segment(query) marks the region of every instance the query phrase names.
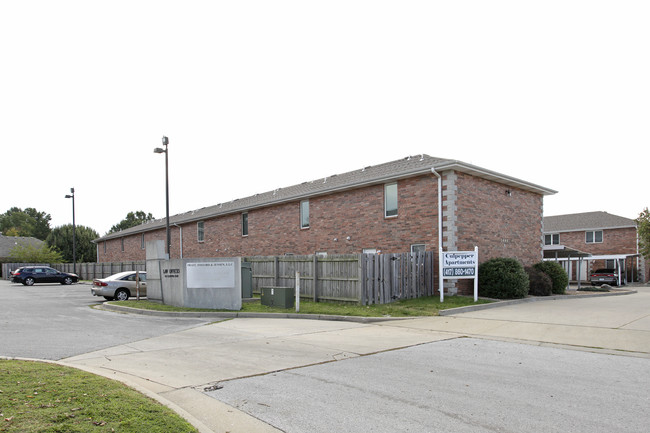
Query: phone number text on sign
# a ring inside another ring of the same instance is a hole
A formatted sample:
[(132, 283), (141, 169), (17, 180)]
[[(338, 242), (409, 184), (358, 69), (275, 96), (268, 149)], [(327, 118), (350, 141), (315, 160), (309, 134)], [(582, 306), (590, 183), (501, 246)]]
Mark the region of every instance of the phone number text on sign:
[(443, 268), (443, 276), (448, 277), (471, 277), (475, 276), (475, 267), (469, 268)]

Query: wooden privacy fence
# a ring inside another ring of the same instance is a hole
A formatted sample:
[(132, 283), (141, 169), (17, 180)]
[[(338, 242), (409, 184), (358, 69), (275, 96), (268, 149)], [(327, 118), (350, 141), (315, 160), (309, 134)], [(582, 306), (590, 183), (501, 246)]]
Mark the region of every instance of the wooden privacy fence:
[(389, 303), (398, 300), (434, 295), (434, 252), (424, 252), (422, 253), (331, 255), (325, 256), (314, 255), (294, 256), (266, 256), (246, 257), (242, 260), (251, 263), (253, 291), (259, 293), (262, 287), (282, 286), (295, 288), (295, 274), (299, 271), (301, 279), (301, 297), (310, 298), (314, 300), (358, 302), (364, 305)]
[[(260, 293), (262, 287), (282, 286), (287, 287), (295, 287), (295, 274), (300, 271), (301, 281), (301, 297), (310, 298), (316, 301), (340, 301), (361, 303), (362, 305), (391, 303), (396, 300), (408, 299), (434, 295), (434, 284), (437, 275), (434, 252), (386, 254), (372, 254), (281, 256), (265, 256), (245, 257), (241, 260), (251, 263), (253, 292)], [(82, 280), (92, 280), (96, 278), (103, 278), (122, 271), (146, 271), (146, 261), (131, 261), (129, 262), (97, 263), (76, 263), (76, 272)], [(6, 263), (2, 265), (3, 275), (8, 276), (10, 271), (27, 264)], [(55, 269), (66, 272), (73, 272), (73, 263), (50, 265)]]
[[(116, 273), (126, 271), (146, 271), (146, 261), (130, 261), (128, 262), (85, 263), (76, 263), (76, 273), (81, 280), (92, 280), (96, 278), (104, 278)], [(10, 271), (26, 265), (34, 266), (34, 264), (16, 263), (2, 263), (3, 277), (8, 278)], [(56, 264), (44, 264), (44, 266), (49, 266), (60, 271), (72, 273), (74, 268), (73, 263), (60, 263)]]

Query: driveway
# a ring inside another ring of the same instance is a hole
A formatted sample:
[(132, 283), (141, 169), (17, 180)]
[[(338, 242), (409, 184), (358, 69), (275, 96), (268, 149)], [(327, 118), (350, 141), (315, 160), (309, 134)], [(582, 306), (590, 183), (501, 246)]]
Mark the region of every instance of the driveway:
[(646, 285), (632, 295), (533, 302), (450, 316), (410, 319), (368, 324), (297, 319), (236, 319), (189, 329), (64, 359), (65, 363), (122, 380), (166, 402), (206, 432), (308, 432), (355, 431), (392, 432), (396, 431), (465, 432), (632, 432), (645, 431), (650, 420), (647, 409), (650, 401), (650, 291)]

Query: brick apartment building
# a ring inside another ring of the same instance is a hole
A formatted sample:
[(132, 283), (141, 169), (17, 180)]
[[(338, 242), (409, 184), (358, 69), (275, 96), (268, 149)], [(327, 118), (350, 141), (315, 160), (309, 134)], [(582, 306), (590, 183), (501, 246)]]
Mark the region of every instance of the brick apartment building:
[[(441, 178), (442, 216), (442, 244), (445, 251), (471, 250), (478, 245), (480, 262), (495, 257), (515, 257), (525, 264), (537, 263), (542, 257), (542, 233), (543, 197), (556, 191), (459, 161), (419, 155), (308, 182), (176, 215), (170, 216), (171, 240), (170, 256), (174, 258), (187, 257), (223, 257), (322, 253), (339, 254), (370, 252), (386, 253), (431, 250), (438, 251), (438, 183)], [(166, 240), (165, 219), (160, 219), (96, 239), (98, 262), (145, 260), (145, 243), (151, 240)]]
[[(564, 260), (568, 256), (572, 257), (565, 266), (572, 280), (577, 280), (579, 267), (581, 281), (588, 281), (590, 272), (600, 268), (614, 268), (619, 265), (627, 281), (648, 281), (649, 274), (648, 263), (638, 252), (637, 225), (634, 220), (604, 212), (589, 212), (582, 213), (544, 217), (544, 242), (545, 256), (550, 258), (559, 250)], [(577, 259), (582, 255), (582, 260)]]

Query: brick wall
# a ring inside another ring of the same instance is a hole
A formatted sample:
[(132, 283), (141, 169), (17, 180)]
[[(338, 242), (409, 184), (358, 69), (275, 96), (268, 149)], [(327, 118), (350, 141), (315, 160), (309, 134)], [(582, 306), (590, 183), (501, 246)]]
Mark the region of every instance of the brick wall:
[[(332, 254), (359, 253), (366, 248), (373, 248), (386, 253), (399, 253), (409, 251), (412, 244), (424, 243), (427, 250), (437, 251), (437, 178), (431, 174), (398, 181), (398, 216), (391, 218), (384, 218), (384, 185), (369, 186), (310, 199), (310, 228), (300, 229), (300, 202), (296, 201), (248, 211), (249, 236), (241, 236), (241, 213), (204, 220), (205, 241), (197, 242), (197, 222), (183, 224), (183, 257), (215, 257), (296, 254), (311, 254), (315, 252), (326, 252)], [(443, 242), (446, 250), (472, 250), (478, 245), (480, 262), (495, 257), (515, 257), (527, 265), (541, 261), (542, 195), (529, 192), (459, 172), (445, 172), (443, 176)], [(98, 250), (98, 261), (143, 260), (145, 251), (141, 249), (141, 234), (123, 238), (126, 246), (122, 252), (120, 239), (106, 241), (106, 254), (100, 242)], [(179, 228), (172, 225), (172, 257), (180, 257)], [(165, 238), (165, 229), (145, 233), (145, 241)], [(470, 293), (468, 279), (459, 283), (460, 293)]]
[[(455, 226), (456, 233), (455, 237), (456, 249), (461, 251), (473, 250), (475, 246), (479, 246), (479, 261), (483, 262), (496, 257), (512, 257), (517, 259), (526, 267), (542, 260), (542, 226), (543, 196), (520, 189), (461, 173), (455, 173), (453, 179), (448, 188), (455, 190), (456, 201), (453, 207), (455, 215), (447, 217)], [(458, 280), (458, 294), (470, 294), (473, 290), (473, 282), (469, 280)]]
[[(398, 216), (390, 218), (384, 218), (384, 184), (371, 186), (310, 199), (310, 228), (300, 229), (300, 205), (299, 201), (248, 211), (249, 236), (241, 236), (241, 213), (228, 215), (204, 221), (205, 241), (198, 243), (196, 222), (183, 225), (183, 257), (210, 257), (256, 255), (311, 254), (315, 252), (341, 253), (360, 253), (365, 248), (375, 248), (385, 253), (409, 251), (412, 244), (425, 243), (428, 250), (437, 249), (437, 186), (435, 177), (428, 175), (398, 181)], [(125, 252), (121, 251), (121, 239), (107, 241), (106, 253), (103, 252), (103, 242), (99, 244), (98, 261), (115, 261), (144, 259), (144, 250), (140, 250), (141, 234), (125, 237)], [(179, 228), (172, 226), (172, 257), (179, 257)], [(165, 239), (165, 229), (145, 234), (145, 241), (156, 239)]]
[[(458, 250), (469, 250), (478, 245), (481, 262), (496, 257), (515, 257), (527, 266), (542, 260), (542, 196), (516, 188), (459, 173), (457, 183), (458, 192), (457, 209)], [(505, 192), (510, 190), (510, 196)]]

